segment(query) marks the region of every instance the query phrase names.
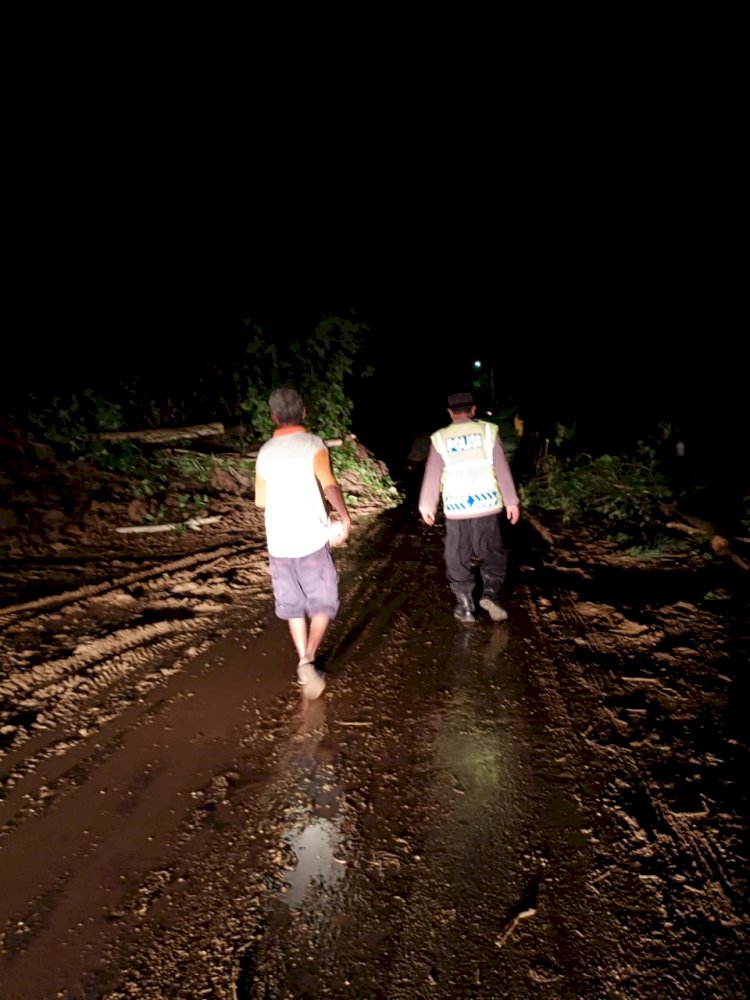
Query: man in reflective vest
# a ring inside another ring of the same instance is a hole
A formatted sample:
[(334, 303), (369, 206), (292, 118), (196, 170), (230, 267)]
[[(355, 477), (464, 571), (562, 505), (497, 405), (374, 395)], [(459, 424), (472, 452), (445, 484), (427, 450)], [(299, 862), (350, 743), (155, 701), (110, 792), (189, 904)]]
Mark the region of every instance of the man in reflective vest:
[(462, 622), (474, 622), (475, 560), (478, 564), (482, 586), (479, 604), (496, 623), (509, 617), (500, 603), (500, 591), (506, 576), (507, 554), (499, 526), (501, 511), (514, 526), (520, 519), (519, 500), (510, 467), (495, 424), (475, 418), (476, 410), (471, 393), (454, 393), (447, 398), (451, 424), (434, 432), (431, 437), (418, 503), (420, 515), (426, 524), (434, 526), (441, 493), (446, 526), (444, 555), (448, 582), (457, 602), (453, 617)]

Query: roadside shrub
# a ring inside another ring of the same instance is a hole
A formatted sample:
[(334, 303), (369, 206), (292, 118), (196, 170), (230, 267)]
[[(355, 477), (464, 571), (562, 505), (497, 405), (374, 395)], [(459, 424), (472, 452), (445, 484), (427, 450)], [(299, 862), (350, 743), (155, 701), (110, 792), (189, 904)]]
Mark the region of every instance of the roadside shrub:
[(667, 478), (660, 470), (653, 449), (641, 447), (635, 457), (605, 455), (595, 458), (587, 456), (573, 460), (564, 460), (550, 454), (543, 458), (533, 479), (520, 487), (523, 504), (563, 526), (568, 526), (574, 522), (624, 542), (649, 542), (658, 533), (662, 520), (660, 504), (672, 498)]
[(348, 380), (352, 375), (354, 361), (363, 345), (368, 328), (363, 324), (337, 316), (329, 316), (320, 321), (311, 334), (278, 346), (267, 339), (260, 328), (255, 327), (246, 347), (247, 362), (235, 376), (239, 397), (238, 410), (247, 421), (256, 439), (262, 442), (272, 434), (273, 426), (268, 410), (268, 396), (273, 389), (292, 384), (303, 396), (307, 412), (306, 424), (310, 430), (324, 438), (345, 437), (351, 430), (353, 404), (348, 391)]
[(48, 400), (37, 397), (31, 397), (28, 408), (27, 419), (34, 437), (51, 445), (62, 454), (73, 458), (96, 451), (97, 442), (92, 441), (92, 432), (106, 432), (119, 430), (122, 425), (122, 407), (103, 398), (92, 389), (85, 389), (79, 393), (55, 395)]
[(143, 450), (135, 441), (125, 440), (118, 442), (111, 442), (92, 440), (90, 444), (91, 457), (99, 467), (107, 471), (128, 475), (144, 474), (148, 466), (148, 460)]
[[(354, 505), (373, 500), (386, 506), (396, 506), (402, 498), (395, 484), (383, 463), (375, 459), (360, 445), (354, 442), (346, 441), (341, 445), (331, 449), (331, 465), (339, 481), (348, 504)], [(348, 488), (349, 484), (357, 489), (355, 493), (352, 488)]]

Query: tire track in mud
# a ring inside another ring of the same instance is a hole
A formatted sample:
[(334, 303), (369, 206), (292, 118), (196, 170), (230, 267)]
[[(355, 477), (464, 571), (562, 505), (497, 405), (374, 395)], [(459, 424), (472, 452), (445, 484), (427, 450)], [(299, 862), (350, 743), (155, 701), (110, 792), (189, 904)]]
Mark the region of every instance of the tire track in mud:
[[(574, 594), (560, 593), (550, 617), (562, 623), (562, 632), (547, 628), (575, 691), (568, 697), (570, 716), (598, 771), (606, 776), (598, 791), (602, 819), (598, 866), (600, 874), (590, 881), (590, 891), (634, 900), (621, 914), (631, 933), (643, 935), (643, 968), (664, 966), (665, 989), (680, 992), (690, 984), (695, 969), (685, 967), (687, 941), (691, 959), (712, 996), (748, 985), (737, 969), (736, 956), (745, 950), (748, 942), (747, 881), (743, 847), (748, 803), (740, 789), (747, 762), (740, 735), (729, 728), (720, 710), (728, 701), (732, 675), (737, 669), (728, 639), (710, 615), (682, 602), (661, 607), (638, 608), (637, 620), (606, 605), (579, 601)], [(549, 602), (536, 613), (542, 623), (550, 610)]]
[[(334, 625), (328, 659), (345, 661), (370, 642), (374, 634), (382, 631), (393, 618), (399, 608), (412, 597), (415, 589), (424, 586), (424, 577), (415, 577), (413, 560), (408, 558), (412, 554), (410, 535), (404, 528), (404, 515), (400, 512), (397, 517), (384, 517), (380, 524), (376, 523), (367, 535), (361, 539), (349, 559), (342, 559), (343, 566), (340, 575), (340, 589), (342, 600), (338, 620), (350, 623), (344, 632)], [(384, 594), (388, 595), (387, 601), (381, 600)], [(368, 569), (362, 573), (363, 562)], [(354, 560), (352, 565), (348, 565), (352, 555)]]
[(33, 600), (0, 608), (0, 627), (5, 627), (15, 618), (27, 612), (37, 613), (74, 604), (146, 581), (165, 573), (170, 574), (185, 570), (210, 569), (212, 564), (224, 558), (245, 555), (256, 556), (264, 551), (263, 545), (256, 543), (242, 543), (235, 545), (221, 545), (165, 562), (159, 562), (147, 568), (128, 573), (122, 576), (96, 584), (85, 585), (72, 591), (49, 595)]
[(144, 694), (186, 666), (219, 633), (250, 606), (268, 610), (266, 550), (256, 541), (229, 546), (221, 544), (108, 580), (2, 609), (0, 619), (6, 638), (0, 658), (0, 746), (4, 762), (0, 786), (9, 787), (48, 756), (64, 753), (80, 739), (86, 738)]
[[(0, 655), (0, 748), (1, 752), (0, 791), (3, 796), (48, 759), (69, 753), (151, 691), (185, 668), (239, 619), (247, 635), (259, 635), (272, 613), (272, 599), (265, 547), (256, 541), (239, 545), (218, 545), (103, 582), (1, 610), (0, 621), (14, 640)], [(371, 601), (380, 577), (368, 575), (368, 586), (345, 587), (356, 615)], [(364, 523), (349, 555), (356, 559), (357, 545), (366, 544), (375, 530)], [(52, 791), (47, 787), (28, 804), (33, 811), (49, 803)], [(54, 615), (44, 615), (45, 627), (40, 641), (39, 623), (42, 608), (56, 608)], [(343, 642), (350, 646), (354, 636), (348, 635)], [(379, 609), (378, 620), (384, 621), (384, 609)]]

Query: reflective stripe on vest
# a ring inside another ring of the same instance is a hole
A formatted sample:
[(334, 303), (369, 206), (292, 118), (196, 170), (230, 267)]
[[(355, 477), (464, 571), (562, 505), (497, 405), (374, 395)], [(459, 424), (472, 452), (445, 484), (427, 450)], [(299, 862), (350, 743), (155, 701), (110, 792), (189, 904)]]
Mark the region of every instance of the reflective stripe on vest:
[(488, 493), (474, 494), (443, 494), (443, 506), (445, 513), (477, 513), (481, 511), (501, 510), (498, 491)]

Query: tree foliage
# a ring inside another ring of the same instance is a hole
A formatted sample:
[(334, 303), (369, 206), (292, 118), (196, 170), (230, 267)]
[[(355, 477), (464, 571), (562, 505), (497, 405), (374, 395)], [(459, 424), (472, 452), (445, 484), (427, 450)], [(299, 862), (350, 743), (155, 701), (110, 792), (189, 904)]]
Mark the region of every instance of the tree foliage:
[(527, 507), (554, 518), (563, 526), (579, 523), (599, 530), (602, 534), (619, 538), (623, 541), (646, 541), (652, 539), (662, 523), (661, 504), (671, 498), (671, 491), (667, 477), (661, 471), (653, 449), (641, 446), (633, 458), (622, 455), (578, 456), (574, 459), (563, 459), (555, 455), (546, 455), (540, 463), (535, 476), (521, 487), (522, 501)]
[(311, 330), (302, 328), (269, 333), (251, 319), (244, 320), (235, 336), (225, 338), (205, 352), (200, 349), (167, 357), (143, 350), (140, 365), (103, 365), (98, 372), (87, 371), (56, 383), (51, 391), (31, 391), (15, 405), (17, 420), (24, 423), (37, 440), (43, 440), (73, 456), (103, 448), (95, 442), (95, 434), (104, 431), (174, 427), (186, 424), (218, 421), (246, 426), (249, 438), (263, 441), (273, 430), (267, 402), (272, 389), (292, 384), (305, 398), (308, 428), (324, 437), (342, 437), (351, 431), (353, 405), (352, 380), (355, 376), (355, 362), (367, 339), (368, 327), (352, 318), (326, 315)]
[(326, 438), (343, 436), (350, 432), (353, 406), (348, 384), (353, 372), (354, 361), (364, 343), (367, 329), (363, 324), (339, 317), (327, 317), (320, 321), (309, 336), (294, 339), (283, 348), (269, 343), (260, 330), (255, 330), (247, 345), (248, 364), (236, 377), (238, 396), (237, 408), (246, 418), (258, 438), (267, 438), (273, 429), (268, 410), (267, 401), (271, 390), (286, 385), (294, 386), (303, 396), (307, 411), (307, 422), (310, 429)]

